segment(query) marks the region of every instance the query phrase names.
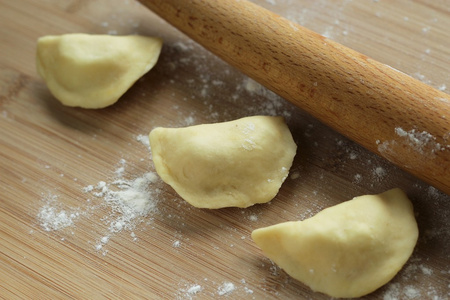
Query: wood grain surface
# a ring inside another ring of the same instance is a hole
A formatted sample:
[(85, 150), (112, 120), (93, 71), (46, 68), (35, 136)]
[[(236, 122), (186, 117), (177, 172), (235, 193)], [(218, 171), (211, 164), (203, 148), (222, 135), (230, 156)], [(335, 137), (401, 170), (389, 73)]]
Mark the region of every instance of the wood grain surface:
[[(363, 299), (448, 299), (450, 279), (450, 197), (344, 137), (309, 114), (253, 81), (194, 42), (137, 2), (128, 0), (64, 1), (0, 0), (0, 266), (0, 298), (17, 299), (329, 299), (294, 280), (263, 256), (250, 238), (251, 230), (285, 221), (306, 219), (325, 208), (364, 194), (379, 193), (398, 186), (407, 193), (414, 205), (420, 232), (419, 240), (413, 256), (392, 281)], [(110, 226), (122, 217), (119, 210), (94, 191), (100, 182), (114, 190), (116, 180), (132, 180), (154, 170), (150, 151), (144, 140), (151, 129), (158, 126), (175, 127), (231, 120), (255, 114), (283, 115), (299, 148), (290, 175), (272, 202), (244, 209), (201, 210), (189, 206), (169, 187), (159, 180), (148, 185), (155, 208), (145, 216), (137, 216), (125, 224), (129, 227), (113, 230)], [(448, 1), (351, 1), (262, 0), (254, 2), (324, 36), (405, 73), (445, 93), (450, 85), (450, 14)], [(53, 98), (35, 70), (36, 38), (46, 35), (73, 32), (120, 34), (138, 34), (161, 37), (165, 42), (158, 65), (140, 80), (113, 106), (98, 111), (65, 107)], [(53, 214), (53, 222), (47, 223), (43, 213)], [(58, 215), (68, 223), (58, 225), (55, 220)]]

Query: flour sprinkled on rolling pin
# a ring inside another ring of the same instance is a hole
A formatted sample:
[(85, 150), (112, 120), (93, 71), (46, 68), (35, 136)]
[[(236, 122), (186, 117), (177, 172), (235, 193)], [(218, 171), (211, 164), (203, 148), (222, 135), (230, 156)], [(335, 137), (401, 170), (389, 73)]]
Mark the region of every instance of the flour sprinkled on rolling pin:
[[(213, 53), (265, 86), (298, 106), (337, 131), (450, 195), (450, 96), (401, 72), (330, 40), (248, 1), (164, 0), (141, 0), (142, 3)], [(422, 138), (428, 136), (428, 140), (419, 146), (410, 138)], [(406, 135), (399, 134), (400, 128)]]

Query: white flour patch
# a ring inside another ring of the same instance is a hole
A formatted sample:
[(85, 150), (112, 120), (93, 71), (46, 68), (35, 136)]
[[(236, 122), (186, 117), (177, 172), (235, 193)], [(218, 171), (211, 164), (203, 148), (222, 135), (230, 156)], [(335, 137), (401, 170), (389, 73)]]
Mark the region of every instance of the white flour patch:
[[(388, 283), (387, 288), (383, 295), (383, 300), (389, 300), (412, 299), (447, 299), (440, 297), (437, 290), (430, 284), (419, 287), (411, 284)], [(428, 267), (422, 264), (412, 263), (403, 269), (400, 276), (403, 280), (407, 280), (413, 278), (419, 277), (423, 280), (420, 281), (426, 282), (428, 281), (426, 276), (430, 276), (433, 275), (433, 271)]]
[(183, 287), (178, 290), (177, 292), (176, 299), (183, 300), (191, 300), (197, 298), (197, 296), (201, 296), (202, 292), (205, 289), (199, 284), (196, 283), (192, 284), (187, 284)]
[(376, 167), (373, 171), (373, 175), (375, 176), (377, 180), (380, 180), (387, 176), (387, 171), (382, 167)]
[(199, 285), (194, 285), (190, 287), (187, 291), (187, 293), (191, 295), (196, 294), (202, 290), (202, 287)]
[(142, 143), (144, 145), (150, 149), (150, 146), (149, 139), (148, 135), (143, 135), (141, 134), (136, 137), (136, 139), (137, 141)]
[[(38, 210), (37, 219), (41, 227), (46, 231), (56, 231), (71, 227), (75, 227), (81, 216), (85, 216), (92, 213), (100, 208), (106, 208), (107, 212), (100, 216), (98, 221), (107, 227), (106, 231), (94, 241), (94, 248), (97, 252), (101, 250), (104, 256), (108, 251), (104, 251), (104, 246), (108, 243), (115, 234), (124, 231), (129, 231), (133, 241), (138, 241), (134, 230), (138, 224), (151, 221), (147, 216), (158, 213), (157, 207), (159, 192), (159, 178), (155, 172), (147, 172), (131, 179), (125, 177), (127, 165), (126, 159), (120, 159), (114, 172), (114, 176), (112, 180), (99, 181), (98, 183), (86, 186), (81, 189), (81, 193), (86, 199), (85, 205), (74, 208), (69, 207), (60, 200), (58, 195), (49, 195), (43, 198), (45, 204)], [(146, 145), (144, 141), (149, 139), (143, 136), (138, 136), (137, 140)]]
[(254, 295), (254, 290), (250, 288), (246, 280), (242, 279), (235, 283), (228, 281), (223, 281), (219, 283), (204, 277), (203, 284), (197, 283), (188, 283), (184, 282), (179, 284), (180, 288), (176, 291), (176, 299), (181, 300), (204, 299), (214, 299), (218, 297), (228, 299), (232, 299), (236, 298), (241, 299), (255, 299)]
[(85, 187), (84, 191), (88, 192), (95, 197), (102, 198), (111, 211), (109, 215), (102, 218), (103, 222), (108, 225), (108, 232), (95, 245), (95, 250), (101, 250), (105, 244), (107, 244), (111, 236), (123, 230), (132, 231), (138, 223), (142, 222), (143, 218), (152, 213), (156, 213), (157, 209), (156, 206), (159, 189), (151, 188), (158, 180), (158, 176), (152, 172), (147, 172), (141, 176), (131, 180), (125, 179), (121, 177), (110, 183), (101, 181), (94, 186), (89, 186)]
[(58, 196), (49, 194), (46, 198), (46, 204), (40, 209), (37, 217), (42, 228), (46, 231), (55, 231), (60, 230), (73, 225), (75, 220), (80, 216), (80, 212), (76, 210), (70, 209), (62, 209), (58, 203)]
[(381, 153), (388, 153), (394, 151), (394, 149), (402, 145), (408, 146), (410, 150), (425, 155), (432, 157), (439, 151), (445, 151), (450, 149), (450, 145), (445, 145), (438, 142), (435, 136), (425, 131), (413, 129), (407, 131), (400, 127), (394, 129), (396, 134), (399, 138), (395, 140), (381, 142), (380, 140), (377, 140), (378, 150)]
[(396, 134), (403, 139), (403, 142), (410, 146), (414, 150), (420, 153), (424, 153), (424, 150), (429, 147), (432, 152), (440, 151), (445, 149), (445, 147), (439, 143), (436, 142), (436, 137), (427, 132), (423, 131), (421, 132), (414, 129), (406, 131), (398, 126), (395, 130)]
[(230, 282), (225, 282), (218, 288), (217, 293), (220, 297), (221, 296), (232, 293), (236, 288), (234, 284)]
[(357, 175), (354, 175), (353, 183), (357, 184), (362, 182), (363, 178), (364, 177), (360, 174), (355, 174)]
[(258, 216), (254, 214), (250, 215), (248, 218), (249, 220), (254, 222), (258, 221)]

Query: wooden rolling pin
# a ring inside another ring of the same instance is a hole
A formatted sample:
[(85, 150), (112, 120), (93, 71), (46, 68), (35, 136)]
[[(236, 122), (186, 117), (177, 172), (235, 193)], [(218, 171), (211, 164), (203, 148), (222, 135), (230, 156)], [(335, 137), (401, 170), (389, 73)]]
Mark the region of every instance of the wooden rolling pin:
[(243, 0), (139, 0), (146, 6), (207, 49), (260, 83), (304, 110), (337, 131), (446, 193), (450, 195), (450, 96), (388, 66), (330, 40), (250, 2)]

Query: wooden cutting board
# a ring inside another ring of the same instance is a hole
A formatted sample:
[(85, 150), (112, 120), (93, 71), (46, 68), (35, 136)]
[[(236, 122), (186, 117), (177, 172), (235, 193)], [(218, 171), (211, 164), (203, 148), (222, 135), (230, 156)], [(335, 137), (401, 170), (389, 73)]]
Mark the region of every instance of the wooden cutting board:
[[(249, 237), (253, 229), (286, 221), (306, 219), (325, 208), (364, 194), (379, 193), (396, 186), (405, 190), (414, 204), (420, 231), (419, 241), (411, 259), (390, 283), (364, 298), (369, 299), (448, 299), (450, 286), (450, 197), (429, 186), (341, 136), (216, 58), (136, 2), (127, 0), (65, 1), (12, 1), (0, 0), (0, 202), (0, 297), (7, 299), (22, 298), (45, 299), (71, 298), (88, 299), (118, 298), (177, 299), (329, 299), (294, 280), (263, 256)], [(148, 197), (153, 207), (145, 216), (134, 216), (120, 211), (121, 206), (109, 199), (119, 191), (128, 192), (123, 185), (154, 171), (146, 135), (156, 126), (175, 127), (231, 120), (255, 114), (283, 115), (286, 119), (299, 149), (289, 177), (274, 200), (268, 204), (242, 209), (201, 210), (189, 206), (169, 187), (159, 180), (149, 182)], [(317, 32), (447, 92), (450, 83), (450, 13), (448, 1), (351, 1), (261, 0), (255, 2)], [(138, 34), (163, 37), (165, 44), (157, 66), (136, 83), (114, 106), (100, 110), (88, 110), (65, 107), (53, 98), (35, 70), (35, 47), (38, 36), (74, 32), (120, 34)]]

